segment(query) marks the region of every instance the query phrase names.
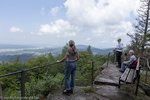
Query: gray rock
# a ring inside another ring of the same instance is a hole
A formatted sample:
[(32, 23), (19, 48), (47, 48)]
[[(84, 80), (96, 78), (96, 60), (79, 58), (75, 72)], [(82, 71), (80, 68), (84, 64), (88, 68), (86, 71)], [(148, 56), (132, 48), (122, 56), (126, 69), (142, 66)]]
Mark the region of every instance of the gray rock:
[(140, 84), (139, 87), (143, 89), (143, 90), (147, 96), (150, 96), (150, 86), (149, 86), (145, 84)]
[(134, 100), (134, 98), (129, 95), (129, 94), (125, 92), (120, 90), (120, 89), (117, 88), (119, 87), (104, 85), (97, 87), (98, 88), (96, 92), (98, 94), (105, 97), (109, 98), (111, 100)]
[(121, 74), (119, 71), (119, 68), (116, 68), (116, 66), (112, 64), (109, 64), (107, 68), (106, 66), (104, 70), (102, 70), (102, 72), (95, 78), (94, 82), (96, 85), (101, 84), (109, 85), (118, 86), (119, 76), (120, 78)]

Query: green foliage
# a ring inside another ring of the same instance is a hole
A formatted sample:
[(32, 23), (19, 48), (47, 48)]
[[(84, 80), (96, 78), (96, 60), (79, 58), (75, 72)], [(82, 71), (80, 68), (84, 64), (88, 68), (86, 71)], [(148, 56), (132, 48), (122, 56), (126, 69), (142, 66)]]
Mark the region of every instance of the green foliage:
[(87, 49), (87, 52), (92, 55), (93, 54), (91, 48), (90, 44)]
[[(30, 59), (28, 62), (24, 63), (24, 64), (19, 61), (19, 57), (16, 61), (3, 64), (0, 65), (0, 75), (16, 71), (24, 69), (27, 69), (39, 66), (44, 66), (41, 68), (26, 72), (26, 96), (34, 96), (45, 95), (45, 96), (49, 93), (51, 93), (60, 88), (63, 82), (65, 69), (65, 63), (52, 65), (47, 65), (56, 61), (56, 59), (58, 59), (62, 58), (65, 54), (67, 49), (67, 45), (63, 48), (62, 53), (62, 54), (55, 58), (56, 57), (53, 57), (51, 53), (47, 55), (41, 55), (35, 58)], [(91, 47), (89, 46), (85, 52), (79, 52), (80, 58), (81, 59), (77, 62), (76, 79), (76, 85), (80, 85), (89, 86), (91, 85), (91, 81), (92, 75), (91, 77), (92, 67), (92, 61), (94, 61), (94, 73), (98, 70), (99, 70), (101, 65), (107, 60), (107, 56), (95, 55), (93, 55), (91, 51)], [(20, 74), (19, 74), (5, 78), (1, 78), (0, 80), (3, 84), (2, 85), (4, 92), (5, 96), (19, 96), (20, 94)], [(87, 90), (88, 91), (91, 89)]]
[(32, 95), (36, 96), (40, 96), (41, 94), (45, 96), (46, 96), (50, 93), (51, 93), (55, 90), (59, 88), (60, 88), (62, 80), (63, 80), (63, 75), (59, 73), (54, 77), (54, 76), (47, 73), (44, 74), (42, 79), (37, 79), (33, 78), (33, 80), (30, 80), (32, 81), (26, 83), (27, 95), (30, 96), (34, 96)]

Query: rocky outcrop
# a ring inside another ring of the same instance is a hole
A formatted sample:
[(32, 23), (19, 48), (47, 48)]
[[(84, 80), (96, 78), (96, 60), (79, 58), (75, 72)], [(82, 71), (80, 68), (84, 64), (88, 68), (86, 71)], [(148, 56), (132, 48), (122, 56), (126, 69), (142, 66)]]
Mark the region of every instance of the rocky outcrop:
[(146, 95), (150, 96), (150, 86), (149, 86), (145, 84), (140, 84), (139, 87), (142, 88)]
[(92, 92), (93, 93), (85, 93), (84, 88), (87, 88), (85, 87), (76, 87), (73, 94), (68, 96), (69, 95), (65, 95), (61, 93), (63, 92), (59, 91), (54, 94), (48, 96), (46, 100), (111, 100), (106, 97), (101, 96), (96, 94)]
[[(83, 89), (88, 87), (75, 87), (75, 89), (74, 94), (70, 95), (71, 96), (64, 95), (63, 96), (62, 91), (58, 90), (55, 94), (49, 94), (49, 95), (46, 100), (150, 100), (149, 96), (143, 97), (140, 96), (142, 95), (136, 96), (133, 94), (129, 93), (125, 90), (124, 89), (120, 89), (118, 88), (119, 78), (120, 77), (122, 73), (119, 72), (119, 68), (118, 68), (113, 64), (108, 64), (108, 68), (105, 64), (103, 67), (104, 69), (100, 72), (98, 74), (94, 81), (94, 91), (89, 93), (85, 92)], [(140, 97), (139, 99), (137, 98)]]
[(113, 64), (109, 64), (107, 68), (107, 65), (104, 69), (103, 71), (102, 69), (102, 71), (95, 79), (94, 83), (97, 85), (103, 85), (101, 84), (105, 85), (109, 85), (118, 86), (119, 84), (118, 85), (119, 78), (121, 75), (120, 71), (119, 73), (119, 68), (118, 68), (114, 65)]

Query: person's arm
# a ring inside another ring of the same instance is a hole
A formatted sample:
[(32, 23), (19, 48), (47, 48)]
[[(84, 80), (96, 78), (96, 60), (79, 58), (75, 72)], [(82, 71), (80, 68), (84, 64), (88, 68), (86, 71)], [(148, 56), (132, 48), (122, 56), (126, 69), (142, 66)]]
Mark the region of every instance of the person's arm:
[(134, 61), (134, 57), (133, 59), (132, 55), (128, 61), (124, 61), (125, 64), (130, 64)]
[(61, 60), (57, 60), (58, 63), (64, 62), (67, 58), (67, 55), (65, 55)]

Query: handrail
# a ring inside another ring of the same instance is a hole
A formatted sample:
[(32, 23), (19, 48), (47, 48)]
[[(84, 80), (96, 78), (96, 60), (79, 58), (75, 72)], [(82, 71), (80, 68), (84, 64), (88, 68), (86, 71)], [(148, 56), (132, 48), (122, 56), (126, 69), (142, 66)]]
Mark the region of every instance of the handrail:
[(54, 63), (43, 65), (35, 67), (29, 69), (23, 70), (27, 72), (27, 71), (34, 70), (36, 69), (45, 67), (50, 66), (57, 64), (60, 64), (58, 62), (54, 62)]
[(7, 74), (1, 75), (0, 74), (0, 78), (1, 78), (13, 75), (20, 73), (21, 73), (21, 69), (20, 71), (12, 72)]
[[(21, 96), (21, 100), (24, 100), (25, 94), (25, 73), (29, 71), (34, 70), (36, 69), (45, 67), (50, 66), (57, 64), (60, 64), (58, 62), (54, 62), (54, 63), (47, 64), (45, 65), (37, 66), (32, 68), (19, 70), (19, 71), (12, 72), (2, 75), (0, 75), (0, 78), (4, 78), (5, 77), (14, 75), (19, 74), (21, 75), (20, 80), (20, 86)], [(91, 87), (93, 87), (94, 75), (94, 61), (89, 61), (91, 62), (86, 62), (86, 64), (91, 64), (91, 77), (92, 75), (91, 80)]]
[(2, 75), (0, 75), (0, 78), (13, 75), (20, 73), (23, 71), (25, 72), (33, 70), (40, 68), (44, 68), (43, 67), (54, 65), (59, 63), (55, 62), (50, 64), (44, 65), (43, 65), (31, 68), (27, 69), (23, 69), (18, 71), (13, 72)]
[(14, 72), (13, 72), (6, 74), (0, 76), (0, 78), (1, 78), (14, 75), (19, 74), (21, 75), (20, 82), (20, 86), (21, 96), (21, 100), (25, 100), (24, 96), (25, 98), (25, 74), (28, 70), (29, 71), (36, 69), (41, 68), (48, 66), (52, 66), (51, 65), (57, 64), (57, 62), (54, 63), (48, 64), (47, 65), (43, 65), (36, 67), (35, 67), (28, 69), (24, 69)]

